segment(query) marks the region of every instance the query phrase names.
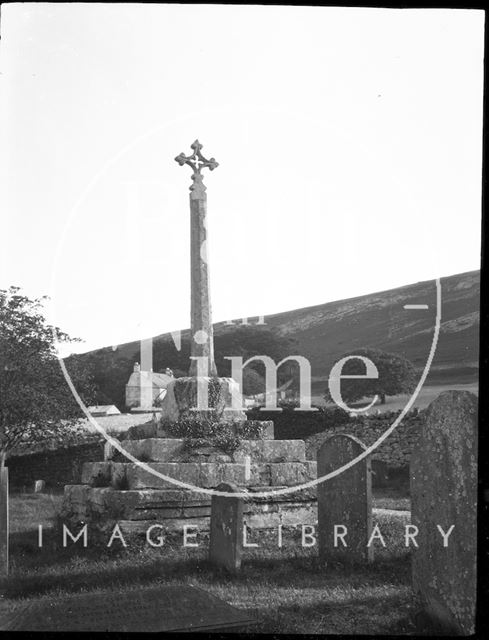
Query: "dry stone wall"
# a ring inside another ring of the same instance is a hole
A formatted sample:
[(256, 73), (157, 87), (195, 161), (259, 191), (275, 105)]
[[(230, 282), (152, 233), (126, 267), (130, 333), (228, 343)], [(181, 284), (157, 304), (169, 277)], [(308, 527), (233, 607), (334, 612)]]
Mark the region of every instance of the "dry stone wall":
[(104, 457), (104, 439), (100, 441), (77, 445), (76, 446), (10, 457), (7, 460), (11, 487), (12, 491), (33, 491), (34, 481), (40, 479), (45, 480), (47, 489), (61, 492), (67, 483), (76, 483), (80, 482), (84, 462), (102, 461)]
[[(372, 460), (382, 462), (390, 469), (401, 469), (409, 466), (412, 453), (424, 423), (424, 412), (414, 412), (409, 413), (381, 445), (375, 451), (372, 455)], [(328, 437), (337, 433), (346, 433), (360, 439), (367, 447), (373, 444), (392, 424), (399, 414), (398, 412), (389, 413), (378, 416), (370, 416), (353, 418), (348, 422), (335, 427), (329, 427), (320, 433), (313, 434), (306, 439), (306, 455), (308, 459), (316, 459), (316, 452)]]

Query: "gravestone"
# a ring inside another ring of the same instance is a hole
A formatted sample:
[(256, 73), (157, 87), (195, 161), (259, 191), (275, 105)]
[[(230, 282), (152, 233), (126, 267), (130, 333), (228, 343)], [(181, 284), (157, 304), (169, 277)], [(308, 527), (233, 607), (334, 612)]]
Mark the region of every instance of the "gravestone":
[[(210, 537), (209, 550), (209, 558), (212, 563), (224, 568), (231, 572), (239, 571), (241, 564), (243, 541), (243, 500), (239, 497), (213, 495), (211, 505)], [(235, 485), (223, 483), (216, 487), (218, 491), (233, 493), (238, 491)]]
[[(416, 540), (419, 546), (414, 551), (412, 567), (413, 588), (420, 597), (423, 609), (420, 620), (429, 620), (429, 627), (447, 634), (472, 634), (474, 630), (476, 597), (477, 483), (477, 398), (474, 394), (463, 391), (448, 391), (439, 395), (426, 410), (425, 424), (413, 453), (411, 463), (412, 523), (420, 529)], [(447, 533), (454, 524), (445, 548), (439, 526)]]
[(116, 451), (117, 451), (115, 447), (108, 441), (107, 440), (104, 444), (104, 461), (108, 461), (112, 460)]
[(8, 499), (9, 493), (8, 468), (6, 467), (0, 469), (0, 576), (8, 576), (9, 556), (9, 503)]
[[(367, 547), (372, 529), (371, 465), (369, 456), (340, 474), (318, 485), (318, 548), (320, 558), (353, 562), (369, 562), (373, 560), (373, 546)], [(327, 439), (317, 452), (317, 468), (318, 478), (330, 473), (357, 457), (366, 449), (365, 445), (356, 438), (345, 434), (336, 434)], [(346, 533), (343, 539), (345, 547), (339, 535), (344, 532), (346, 527)], [(335, 526), (337, 535), (335, 547)]]
[(20, 604), (8, 613), (0, 613), (0, 630), (17, 631), (55, 631), (74, 632), (78, 631), (107, 632), (174, 632), (181, 631), (200, 632), (234, 629), (257, 623), (248, 614), (196, 587), (184, 585), (146, 588), (139, 588), (119, 593), (85, 593), (48, 600), (34, 601)]
[(45, 487), (45, 481), (43, 480), (36, 480), (35, 483), (34, 488), (34, 492), (37, 493), (41, 493), (44, 491)]

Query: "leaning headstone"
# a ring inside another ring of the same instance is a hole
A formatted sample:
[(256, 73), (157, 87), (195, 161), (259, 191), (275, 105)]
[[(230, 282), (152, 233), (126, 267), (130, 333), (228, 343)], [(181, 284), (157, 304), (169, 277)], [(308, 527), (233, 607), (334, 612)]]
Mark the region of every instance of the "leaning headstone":
[[(448, 391), (439, 395), (426, 410), (425, 422), (412, 456), (411, 473), (412, 522), (419, 530), (416, 540), (418, 547), (414, 549), (412, 568), (413, 588), (422, 601), (422, 611), (417, 620), (425, 621), (425, 628), (441, 633), (466, 635), (474, 633), (476, 599), (477, 481), (477, 398), (474, 394), (463, 391)], [(440, 527), (446, 535), (453, 525), (452, 531), (446, 539), (445, 547)]]
[[(356, 562), (373, 561), (373, 546), (367, 546), (372, 532), (371, 464), (369, 455), (340, 474), (318, 485), (318, 546), (319, 554), (322, 559)], [(345, 434), (336, 434), (327, 439), (320, 448), (317, 455), (317, 473), (319, 478), (338, 469), (358, 456), (366, 449), (365, 445), (356, 438)]]
[(34, 492), (37, 493), (41, 493), (44, 491), (45, 487), (45, 481), (43, 480), (36, 480), (35, 483), (34, 488)]
[[(211, 510), (209, 555), (210, 562), (231, 572), (239, 571), (241, 564), (243, 541), (243, 500), (239, 497), (212, 495)], [(217, 487), (217, 491), (234, 493), (239, 490), (232, 484), (222, 483)]]
[(9, 510), (8, 497), (9, 493), (8, 472), (8, 468), (5, 467), (0, 470), (0, 576), (7, 576), (9, 567)]

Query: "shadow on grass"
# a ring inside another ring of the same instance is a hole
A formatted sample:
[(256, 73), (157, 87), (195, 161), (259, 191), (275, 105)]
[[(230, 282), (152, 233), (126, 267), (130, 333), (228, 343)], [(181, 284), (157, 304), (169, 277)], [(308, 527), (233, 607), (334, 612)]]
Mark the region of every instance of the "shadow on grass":
[(287, 633), (299, 633), (303, 632), (305, 620), (313, 632), (325, 634), (360, 634), (371, 633), (387, 635), (409, 634), (415, 630), (414, 619), (414, 598), (395, 595), (385, 595), (381, 597), (351, 597), (347, 601), (318, 603), (304, 606), (293, 604), (289, 606), (280, 606), (277, 612), (272, 614), (265, 611), (261, 612), (261, 626), (265, 632), (268, 627)]
[(86, 549), (74, 547), (64, 548), (52, 543), (50, 548), (37, 549), (37, 536), (27, 533), (14, 535), (12, 547), (16, 552), (12, 575), (0, 582), (0, 589), (6, 598), (32, 597), (60, 591), (68, 593), (97, 589), (118, 588), (128, 585), (163, 582), (200, 580), (214, 584), (243, 586), (261, 584), (271, 588), (290, 587), (304, 589), (334, 585), (363, 586), (375, 586), (387, 583), (394, 585), (410, 583), (410, 559), (406, 557), (379, 560), (369, 565), (333, 563), (322, 564), (317, 556), (272, 558), (244, 558), (240, 573), (232, 575), (210, 563), (205, 548), (191, 555), (178, 548), (149, 549), (143, 546), (130, 551), (93, 548)]
[(87, 557), (71, 555), (71, 560), (80, 560), (79, 564), (85, 563), (90, 566), (90, 571), (78, 571), (74, 569), (69, 571), (30, 573), (26, 575), (22, 573), (14, 574), (0, 581), (0, 591), (5, 598), (13, 599), (45, 595), (53, 592), (74, 593), (88, 590), (114, 588), (138, 584), (144, 584), (163, 580), (168, 583), (173, 580), (184, 581), (183, 577), (202, 576), (199, 560), (181, 560), (170, 562), (163, 560), (151, 560), (144, 564), (126, 564), (119, 566), (109, 566), (99, 559), (98, 565), (91, 563)]

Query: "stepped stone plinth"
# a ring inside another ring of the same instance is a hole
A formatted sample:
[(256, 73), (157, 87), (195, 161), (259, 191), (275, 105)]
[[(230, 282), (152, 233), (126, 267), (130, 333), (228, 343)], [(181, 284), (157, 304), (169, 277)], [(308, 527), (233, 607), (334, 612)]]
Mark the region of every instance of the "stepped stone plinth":
[[(242, 440), (238, 449), (229, 455), (211, 445), (187, 450), (184, 439), (152, 437), (122, 441), (124, 448), (136, 458), (167, 477), (201, 488), (212, 489), (224, 482), (233, 484), (250, 495), (245, 501), (244, 516), (246, 524), (253, 528), (265, 529), (283, 525), (313, 524), (316, 519), (316, 492), (315, 488), (278, 496), (254, 497), (254, 493), (299, 485), (316, 478), (316, 463), (306, 460), (304, 442), (299, 440), (278, 440), (268, 439)], [(208, 531), (210, 527), (211, 496), (176, 485), (147, 471), (116, 452), (112, 461), (85, 463), (82, 470), (81, 484), (65, 486), (62, 517), (72, 524), (89, 523), (100, 531), (109, 531), (118, 523), (124, 535), (144, 534), (151, 525), (159, 524), (168, 531), (181, 531), (184, 525), (194, 525), (201, 531)], [(270, 425), (264, 422), (263, 433), (270, 432)]]

